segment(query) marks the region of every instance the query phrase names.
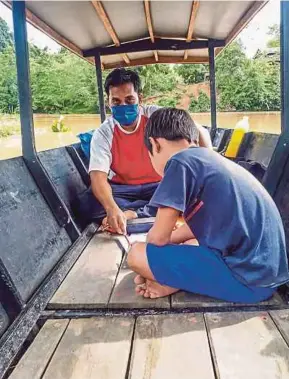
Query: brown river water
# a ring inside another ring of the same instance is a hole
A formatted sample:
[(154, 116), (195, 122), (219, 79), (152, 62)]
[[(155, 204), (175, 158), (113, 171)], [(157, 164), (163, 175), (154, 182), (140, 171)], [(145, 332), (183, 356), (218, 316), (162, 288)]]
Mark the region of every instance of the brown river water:
[[(70, 132), (58, 133), (52, 132), (51, 125), (58, 117), (58, 115), (50, 115), (34, 114), (34, 120), (36, 144), (37, 151), (41, 151), (62, 146), (65, 146), (78, 141), (77, 134), (97, 128), (100, 123), (100, 119), (99, 115), (66, 115), (64, 119), (65, 125), (70, 127)], [(250, 130), (262, 132), (279, 134), (281, 129), (281, 117), (280, 112), (218, 112), (217, 122), (219, 127), (229, 128), (233, 128), (237, 122), (245, 116), (249, 117)], [(14, 135), (4, 138), (0, 138), (0, 160), (15, 157), (21, 155), (21, 135)], [(210, 113), (197, 113), (191, 115), (195, 120), (203, 125), (210, 125)], [(10, 125), (20, 123), (9, 116), (9, 120), (4, 116), (0, 116), (0, 127), (6, 123)]]

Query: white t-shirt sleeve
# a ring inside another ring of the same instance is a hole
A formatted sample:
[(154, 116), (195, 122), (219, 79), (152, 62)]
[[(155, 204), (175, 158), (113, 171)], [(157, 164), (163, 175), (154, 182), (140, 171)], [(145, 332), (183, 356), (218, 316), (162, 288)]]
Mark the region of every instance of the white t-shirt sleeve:
[(100, 127), (100, 128), (95, 130), (91, 142), (90, 151), (90, 155), (89, 172), (94, 171), (100, 171), (109, 174), (112, 158), (111, 150), (113, 131), (108, 121), (105, 121)]
[(149, 118), (155, 111), (161, 108), (160, 106), (154, 105), (144, 105), (143, 108), (143, 114), (147, 117)]

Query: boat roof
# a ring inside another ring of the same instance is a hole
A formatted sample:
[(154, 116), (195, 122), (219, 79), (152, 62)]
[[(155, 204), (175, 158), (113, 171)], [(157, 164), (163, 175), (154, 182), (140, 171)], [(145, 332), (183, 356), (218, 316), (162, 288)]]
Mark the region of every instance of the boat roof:
[[(103, 70), (117, 67), (134, 66), (158, 63), (209, 63), (209, 57), (208, 48), (211, 40), (212, 47), (216, 47), (216, 55), (233, 40), (268, 1), (188, 1), (132, 0), (130, 1), (26, 1), (26, 17), (29, 22), (60, 44), (94, 64), (94, 57), (99, 51)], [(11, 7), (11, 1), (2, 2)]]

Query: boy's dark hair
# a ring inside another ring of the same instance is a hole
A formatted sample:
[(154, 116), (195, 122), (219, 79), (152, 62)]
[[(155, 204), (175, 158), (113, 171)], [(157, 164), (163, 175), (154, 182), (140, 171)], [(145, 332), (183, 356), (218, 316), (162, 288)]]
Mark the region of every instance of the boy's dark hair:
[(105, 81), (104, 87), (106, 93), (108, 97), (109, 95), (109, 88), (112, 86), (119, 86), (126, 83), (132, 83), (136, 92), (139, 93), (141, 92), (141, 80), (139, 74), (135, 71), (131, 70), (127, 70), (123, 68), (117, 68), (119, 69), (115, 69), (111, 72), (110, 72)]
[(194, 122), (187, 111), (181, 109), (171, 108), (161, 108), (153, 113), (149, 119), (145, 129), (145, 144), (151, 154), (152, 154), (152, 145), (149, 139), (150, 137), (155, 138), (162, 138), (166, 139), (170, 141), (177, 141), (183, 139), (187, 140), (190, 144), (193, 141), (198, 141), (199, 132)]

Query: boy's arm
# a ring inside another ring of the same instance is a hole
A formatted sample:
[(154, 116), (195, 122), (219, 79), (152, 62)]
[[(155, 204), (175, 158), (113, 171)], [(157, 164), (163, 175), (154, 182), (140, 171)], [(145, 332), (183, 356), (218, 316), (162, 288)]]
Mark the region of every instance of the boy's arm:
[(188, 225), (186, 223), (174, 231), (173, 232), (171, 235), (171, 239), (170, 243), (175, 244), (180, 244), (185, 242), (191, 239), (194, 239), (195, 237)]
[(149, 232), (147, 236), (147, 243), (151, 243), (158, 246), (163, 246), (167, 244), (171, 243), (171, 239), (172, 233), (178, 218), (181, 212), (172, 208), (166, 207), (162, 207), (164, 208), (159, 208), (157, 214), (155, 222), (153, 226)]
[[(195, 180), (193, 174), (187, 165), (172, 158), (168, 163), (165, 169), (165, 173), (163, 178), (155, 192), (150, 202), (150, 206), (158, 208), (158, 211), (155, 223), (148, 235), (147, 242), (162, 246), (171, 243), (179, 243), (177, 242), (172, 242), (172, 233), (174, 237), (173, 230), (180, 214), (184, 213), (190, 198), (196, 198)], [(189, 238), (185, 238), (187, 235), (183, 235), (184, 239), (180, 242), (193, 238), (194, 237), (189, 233)], [(177, 233), (178, 241), (180, 237)]]

